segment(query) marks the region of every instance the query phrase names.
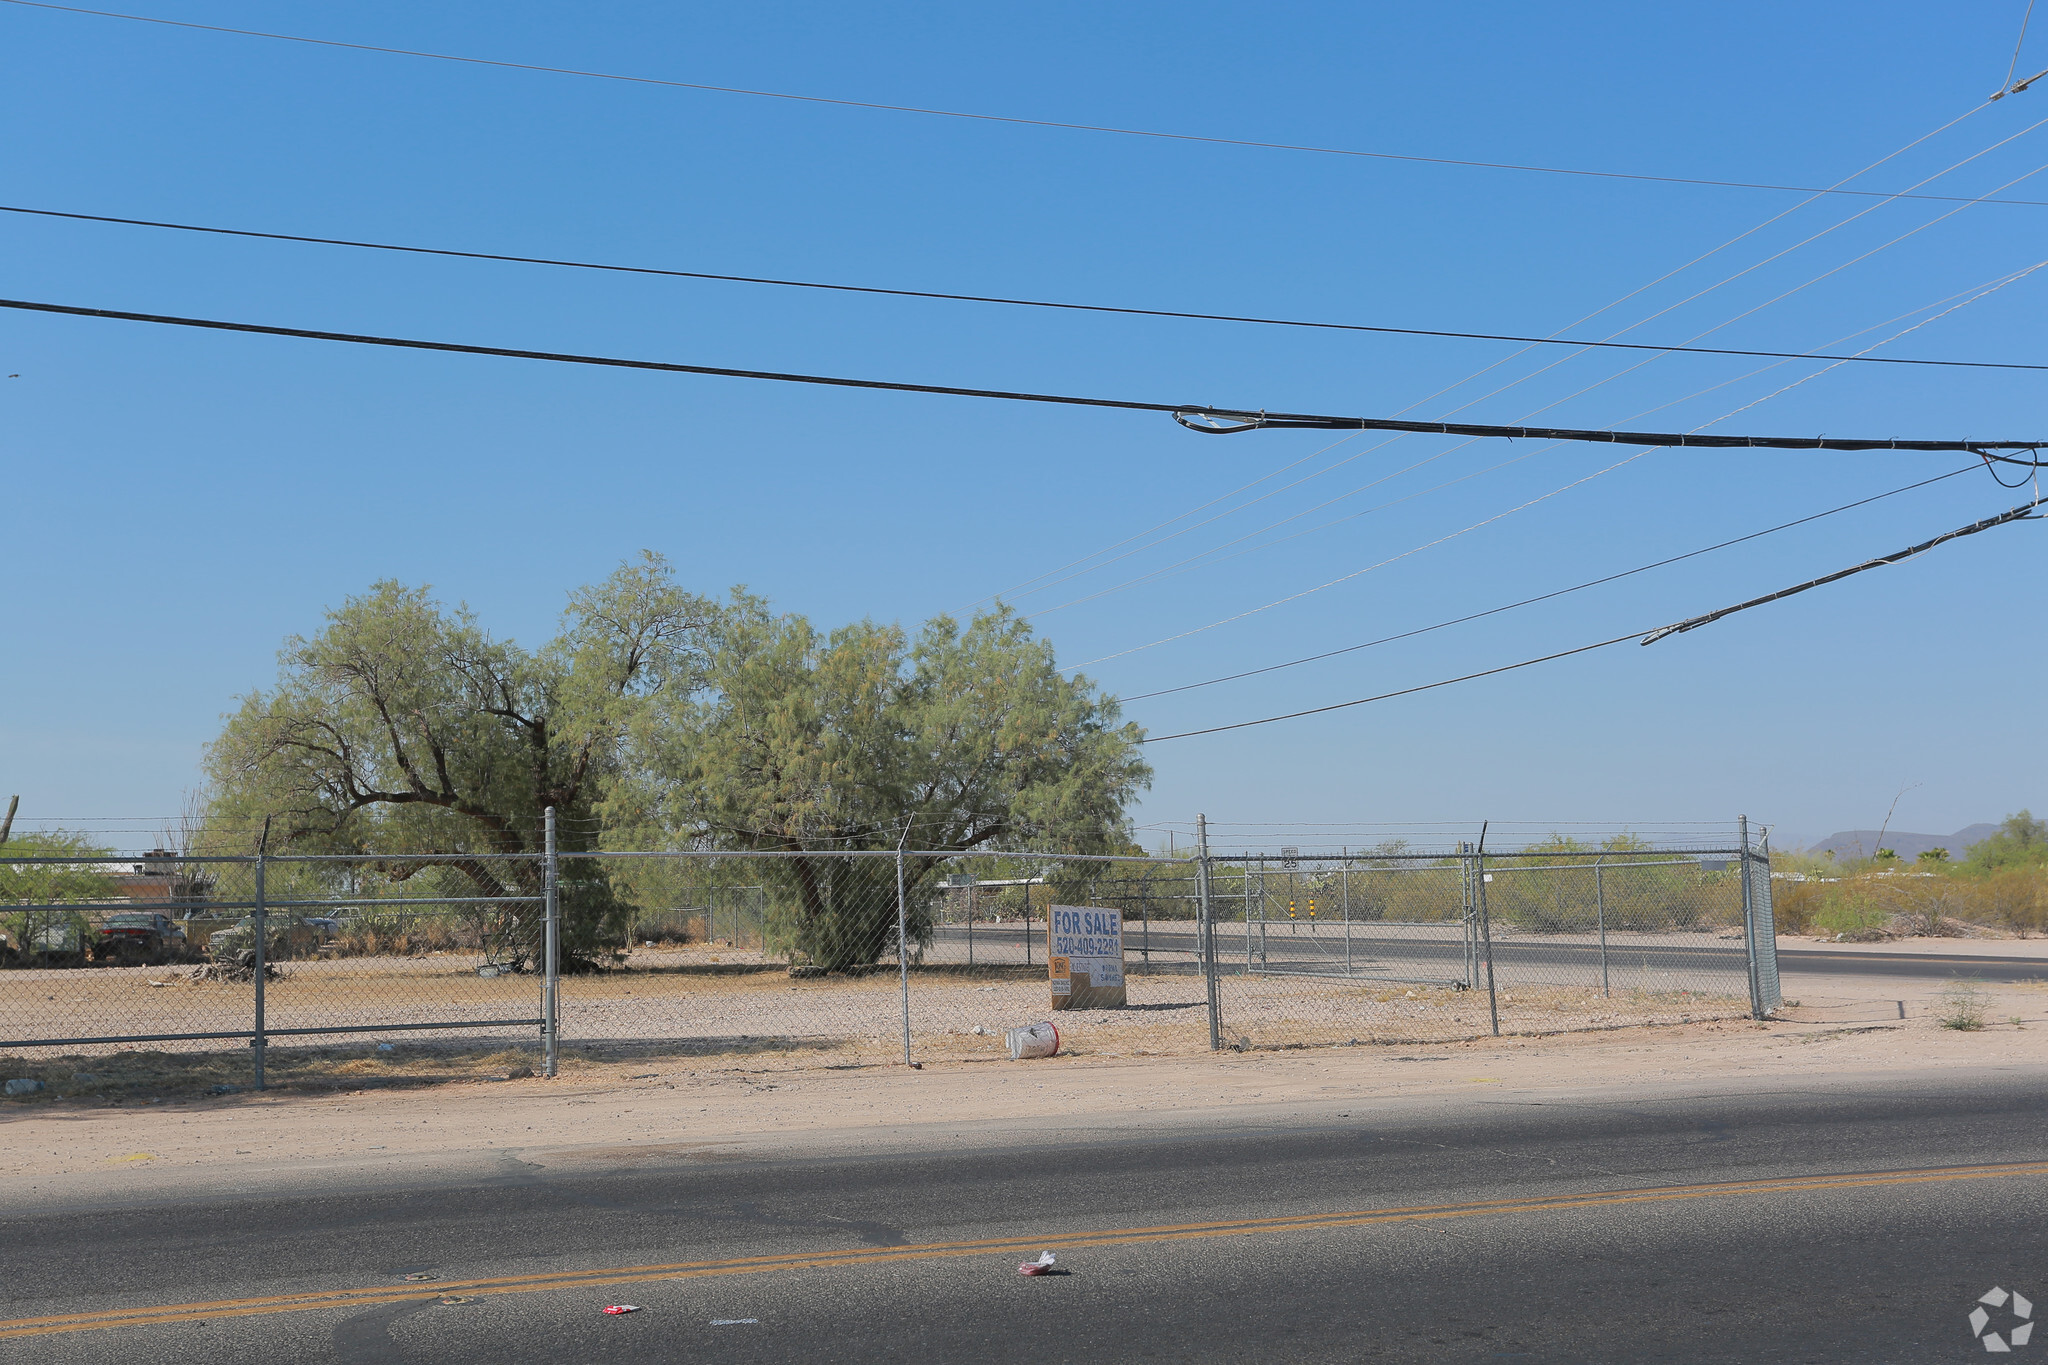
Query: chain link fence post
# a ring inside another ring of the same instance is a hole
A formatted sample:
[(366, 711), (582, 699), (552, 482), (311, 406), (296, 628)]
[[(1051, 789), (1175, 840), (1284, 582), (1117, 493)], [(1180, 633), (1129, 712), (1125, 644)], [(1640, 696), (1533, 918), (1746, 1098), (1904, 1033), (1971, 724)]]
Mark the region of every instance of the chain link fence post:
[(1212, 869), (1210, 864), (1205, 814), (1198, 814), (1197, 824), (1198, 846), (1199, 946), (1204, 977), (1211, 1051), (1221, 1050), (1220, 1004), (1214, 937), (1214, 921), (1211, 891)]
[(1463, 988), (1469, 990), (1477, 988), (1476, 901), (1472, 889), (1473, 879), (1469, 842), (1461, 840), (1455, 845), (1458, 858), (1460, 907), (1460, 928)]
[(1758, 1018), (1767, 1017), (1783, 1004), (1776, 941), (1774, 895), (1767, 828), (1762, 837), (1755, 869), (1758, 878), (1753, 896), (1754, 932), (1750, 936), (1750, 951), (1756, 967)]
[(1350, 977), (1354, 972), (1353, 958), (1350, 901), (1351, 861), (1347, 844), (1343, 851), (1343, 860), (1340, 866), (1340, 877), (1342, 896), (1342, 907), (1345, 942), (1345, 976)]
[(1484, 845), (1489, 822), (1483, 822), (1477, 848), (1475, 881), (1480, 939), (1483, 950), (1491, 1029), (1493, 1036), (1500, 1036), (1500, 1027), (1489, 910), (1486, 889), (1487, 880)]
[(556, 1077), (558, 1068), (560, 941), (559, 890), (556, 814), (550, 805), (544, 812), (543, 896), (544, 900), (544, 956), (542, 991), (543, 1077)]
[(265, 884), (269, 822), (267, 816), (255, 863), (252, 920), (254, 935), (253, 964), (253, 1078), (254, 1088), (259, 1091), (265, 1089), (266, 1037), (266, 987), (268, 935)]
[(1594, 877), (1596, 920), (1599, 942), (1599, 955), (1602, 995), (1611, 997), (1608, 951), (1608, 943), (1605, 913), (1603, 858), (1596, 860), (1593, 870)]
[(897, 944), (901, 1001), (903, 1056), (904, 1064), (909, 1067), (912, 1061), (911, 1019), (908, 974), (907, 933), (907, 906), (905, 890), (904, 850), (910, 827), (906, 821), (905, 831), (896, 853), (897, 919)]
[(1752, 1018), (1766, 1019), (1782, 1002), (1778, 976), (1774, 911), (1771, 898), (1770, 865), (1767, 836), (1761, 856), (1752, 851), (1747, 816), (1738, 817), (1738, 836), (1742, 907)]

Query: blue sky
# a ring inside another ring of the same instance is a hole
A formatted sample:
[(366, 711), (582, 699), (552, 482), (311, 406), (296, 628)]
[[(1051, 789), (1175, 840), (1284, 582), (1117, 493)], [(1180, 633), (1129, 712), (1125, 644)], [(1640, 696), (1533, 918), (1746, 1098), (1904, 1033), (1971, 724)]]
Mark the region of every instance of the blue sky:
[[(0, 450), (10, 625), (0, 652), (0, 795), (21, 791), (24, 818), (153, 817), (175, 810), (232, 698), (271, 679), (278, 642), (379, 577), (426, 583), (529, 644), (548, 636), (568, 589), (651, 547), (701, 591), (742, 583), (826, 625), (866, 616), (915, 623), (1078, 565), (1089, 573), (1015, 598), (1070, 662), (1127, 696), (1408, 630), (1757, 530), (1961, 466), (1952, 456), (1668, 451), (1634, 449), (1274, 432), (1205, 438), (1150, 416), (583, 369), (6, 313), (1, 329)], [(721, 272), (1420, 327), (1548, 335), (1796, 205), (1802, 196), (1228, 147), (797, 103), (377, 55), (0, 5), (6, 204)], [(1798, 185), (1830, 184), (1980, 105), (2006, 72), (2024, 3), (1918, 4), (859, 6), (135, 3), (140, 14), (623, 74), (1030, 117), (1430, 156)], [(2046, 436), (2038, 374), (1847, 365), (1772, 397), (1819, 365), (1617, 353), (1517, 355), (1509, 346), (891, 300), (239, 241), (0, 215), (8, 296), (94, 306), (700, 363), (1254, 408), (1649, 428), (1729, 431), (1992, 438)], [(1902, 786), (1897, 826), (1939, 832), (2048, 800), (2025, 691), (2043, 670), (2041, 528), (2026, 524), (1644, 649), (1632, 645), (1330, 716), (1151, 746), (1158, 779), (1140, 821), (1660, 821), (1758, 819), (1792, 841), (1877, 822)], [(1878, 342), (2042, 257), (2047, 209), (1830, 197), (1803, 207), (1569, 333), (1599, 338), (1671, 306), (1625, 338), (1789, 350)], [(1157, 735), (1365, 696), (1658, 625), (1887, 552), (2024, 500), (1978, 473), (1618, 584), (1329, 661), (1128, 706)], [(2038, 362), (2043, 270), (1932, 322), (1875, 353)], [(1901, 190), (2048, 118), (2048, 85), (1988, 106), (1853, 183)], [(1925, 191), (1977, 197), (2048, 163), (2048, 127), (1946, 173)], [(2048, 173), (2003, 193), (2048, 201)]]

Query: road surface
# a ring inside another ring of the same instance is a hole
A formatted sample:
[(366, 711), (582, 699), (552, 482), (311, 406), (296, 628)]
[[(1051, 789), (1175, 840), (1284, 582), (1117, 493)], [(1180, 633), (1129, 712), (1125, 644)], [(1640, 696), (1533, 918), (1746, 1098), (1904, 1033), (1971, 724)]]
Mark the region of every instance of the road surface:
[[(1816, 973), (1922, 979), (1972, 975), (1987, 982), (2048, 981), (2048, 958), (1864, 952), (1779, 945), (1780, 974)], [(1375, 928), (1359, 923), (1352, 930), (1352, 969), (1361, 975), (1461, 979), (1464, 950), (1453, 926)], [(1526, 979), (1597, 980), (1600, 952), (1598, 944), (1517, 934), (1495, 937), (1493, 952), (1497, 972), (1518, 972)], [(1612, 970), (1746, 972), (1742, 942), (1703, 936), (1697, 946), (1636, 947), (1618, 935), (1609, 948)], [(1342, 925), (1291, 926), (1271, 924), (1264, 937), (1266, 966), (1274, 970), (1343, 971), (1346, 952)], [(1024, 952), (1023, 925), (976, 925), (974, 935), (978, 961), (1022, 963)], [(1170, 928), (1153, 926), (1151, 944), (1154, 964), (1193, 963), (1197, 936), (1183, 921)], [(1240, 925), (1219, 929), (1218, 960), (1222, 970), (1241, 969), (1246, 957)], [(937, 930), (936, 950), (947, 962), (965, 959), (967, 935), (963, 926), (948, 925)], [(1142, 930), (1126, 925), (1126, 962), (1142, 965)], [(1031, 940), (1034, 961), (1044, 961), (1043, 927), (1036, 926)]]
[[(48, 1208), (0, 1191), (7, 1271), (0, 1358), (37, 1365), (178, 1362), (832, 1362), (1494, 1362), (1951, 1362), (1983, 1358), (1967, 1314), (1996, 1285), (2048, 1306), (2048, 1067), (1881, 1076), (1855, 1084), (1528, 1092), (1479, 1087), (1445, 1098), (1251, 1107), (1134, 1136), (1047, 1121), (998, 1133), (936, 1127), (891, 1153), (702, 1161), (672, 1150), (568, 1158), (547, 1148), (487, 1151), (393, 1176), (336, 1170), (227, 1191), (184, 1187), (175, 1171), (110, 1171), (104, 1197)], [(1022, 1279), (1016, 1266), (1044, 1249), (1057, 1252), (1060, 1276)], [(601, 1307), (623, 1301), (644, 1311), (610, 1318)], [(2017, 1325), (2008, 1299), (1992, 1329)]]

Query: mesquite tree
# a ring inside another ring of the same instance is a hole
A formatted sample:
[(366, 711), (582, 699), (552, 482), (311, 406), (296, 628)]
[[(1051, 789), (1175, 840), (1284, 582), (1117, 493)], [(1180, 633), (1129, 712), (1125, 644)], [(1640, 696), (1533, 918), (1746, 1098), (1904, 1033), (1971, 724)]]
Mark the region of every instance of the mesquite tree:
[(1087, 678), (1062, 676), (1050, 647), (1006, 607), (978, 617), (963, 631), (950, 617), (933, 619), (912, 641), (899, 626), (862, 621), (822, 635), (799, 615), (771, 615), (756, 601), (742, 601), (722, 620), (697, 690), (664, 692), (634, 721), (631, 783), (621, 799), (699, 846), (789, 853), (791, 858), (766, 860), (766, 875), (782, 879), (794, 909), (793, 946), (819, 965), (833, 969), (874, 962), (895, 940), (896, 886), (893, 860), (823, 857), (832, 851), (916, 849), (906, 868), (917, 929), (923, 932), (924, 883), (946, 854), (1016, 850), (1104, 854), (1130, 847), (1126, 807), (1152, 776), (1139, 751), (1142, 735)]
[[(555, 807), (564, 850), (595, 848), (594, 806), (617, 768), (622, 739), (637, 715), (670, 690), (689, 692), (703, 672), (704, 643), (721, 611), (716, 604), (675, 587), (665, 561), (648, 553), (597, 584), (571, 593), (558, 636), (535, 651), (492, 636), (466, 607), (444, 608), (424, 589), (383, 582), (331, 612), (318, 635), (286, 641), (275, 687), (246, 696), (207, 754), (215, 814), (242, 826), (270, 815), (273, 847), (316, 852), (375, 851), (378, 870), (393, 880), (459, 884), (464, 895), (507, 898), (482, 921), (487, 943), (524, 959), (538, 948), (541, 921), (533, 906), (513, 899), (539, 894), (538, 861), (474, 856), (535, 853), (542, 847), (543, 810)], [(563, 944), (573, 960), (613, 937), (623, 912), (601, 871), (579, 861), (563, 883)], [(422, 855), (468, 855), (424, 861)]]

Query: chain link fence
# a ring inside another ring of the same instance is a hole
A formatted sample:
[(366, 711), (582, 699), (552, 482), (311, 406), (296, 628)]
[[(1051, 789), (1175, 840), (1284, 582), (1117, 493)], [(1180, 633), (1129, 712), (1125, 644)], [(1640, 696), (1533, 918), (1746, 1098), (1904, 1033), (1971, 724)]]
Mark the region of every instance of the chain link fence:
[(1768, 1013), (1779, 1005), (1767, 851), (1735, 841), (1724, 847), (1657, 848), (1623, 837), (1600, 847), (1485, 848), (1483, 841), (1461, 841), (1435, 852), (1388, 846), (1362, 855), (1282, 851), (1212, 859), (1222, 1034), (1231, 1046), (1434, 1041), (1481, 1034), (1562, 1032)]
[[(1005, 1028), (1053, 1017), (1069, 1051), (1114, 1057), (1352, 1043), (1425, 1042), (1767, 1014), (1779, 1004), (1767, 849), (1752, 845), (1745, 825), (1720, 842), (1491, 845), (1482, 837), (1423, 848), (1388, 842), (1366, 852), (1293, 849), (1123, 857), (926, 852), (654, 853), (68, 858), (0, 860), (0, 1047), (12, 1075), (34, 1075), (59, 1095), (285, 1085), (342, 1087), (555, 1071), (559, 1065), (660, 1056), (747, 1059), (749, 1065), (849, 1067), (1004, 1055)], [(1121, 929), (1117, 1005), (1085, 992), (1062, 996), (1070, 964), (1049, 924), (1056, 906)]]

